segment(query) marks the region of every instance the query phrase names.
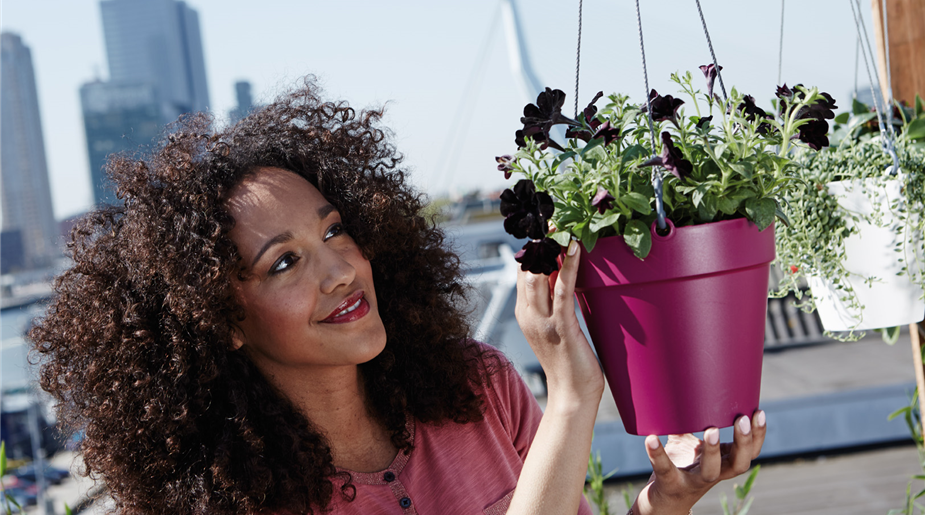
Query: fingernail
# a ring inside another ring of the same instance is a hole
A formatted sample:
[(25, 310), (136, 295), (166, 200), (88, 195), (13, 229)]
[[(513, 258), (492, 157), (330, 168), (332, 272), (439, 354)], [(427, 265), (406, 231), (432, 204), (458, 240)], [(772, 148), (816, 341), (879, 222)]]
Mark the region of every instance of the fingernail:
[(709, 445), (716, 445), (719, 441), (719, 433), (718, 429), (710, 429), (706, 431), (706, 440)]
[(654, 450), (658, 449), (660, 443), (658, 437), (654, 435), (651, 435), (646, 438), (646, 445), (650, 448), (648, 449)]
[(572, 256), (576, 253), (578, 249), (578, 245), (576, 241), (572, 240), (569, 244), (568, 248), (567, 253), (568, 256)]
[(751, 430), (751, 424), (749, 416), (744, 416), (739, 420), (738, 425), (740, 430), (743, 435), (748, 435)]
[(762, 409), (761, 411), (759, 411), (756, 417), (757, 423), (759, 427), (765, 427), (766, 423), (766, 417), (765, 413)]

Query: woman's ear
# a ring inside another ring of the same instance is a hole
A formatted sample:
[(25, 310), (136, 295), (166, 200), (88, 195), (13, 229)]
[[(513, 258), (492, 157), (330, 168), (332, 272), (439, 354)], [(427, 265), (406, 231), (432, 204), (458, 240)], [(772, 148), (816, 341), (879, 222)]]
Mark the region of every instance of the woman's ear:
[(236, 351), (243, 347), (245, 343), (245, 336), (242, 330), (236, 325), (232, 325), (232, 349)]

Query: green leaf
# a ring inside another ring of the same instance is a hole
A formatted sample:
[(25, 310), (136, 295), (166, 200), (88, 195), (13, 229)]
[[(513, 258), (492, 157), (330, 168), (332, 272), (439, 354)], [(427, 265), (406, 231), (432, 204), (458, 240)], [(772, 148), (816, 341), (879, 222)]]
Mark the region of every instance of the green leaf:
[(744, 483), (743, 488), (745, 495), (749, 493), (758, 474), (762, 465), (756, 465), (751, 472), (746, 480), (745, 485)]
[(0, 440), (0, 477), (6, 475), (7, 467), (7, 458), (5, 452), (5, 442)]
[(790, 220), (782, 209), (780, 205), (775, 201), (775, 216), (783, 222), (785, 226), (790, 227)]
[(748, 499), (744, 505), (741, 510), (738, 511), (737, 515), (747, 515), (748, 512), (754, 500), (754, 497)]
[(554, 160), (551, 167), (554, 172), (562, 162), (575, 156), (577, 152), (570, 150), (558, 155)]
[(861, 102), (856, 99), (852, 99), (852, 113), (856, 115), (864, 114), (866, 113), (870, 113), (869, 107), (865, 104)]
[(647, 215), (653, 211), (647, 197), (638, 192), (632, 191), (634, 192), (628, 192), (620, 197), (621, 201), (632, 209), (643, 215)]
[(741, 175), (747, 179), (752, 179), (754, 172), (754, 164), (750, 161), (740, 161), (736, 162), (732, 162), (729, 164), (731, 169)]
[(834, 118), (834, 122), (839, 124), (843, 124), (847, 122), (849, 120), (851, 113), (847, 112), (843, 112)]
[(571, 236), (568, 232), (564, 231), (557, 231), (547, 235), (552, 239), (557, 242), (561, 246), (566, 247), (571, 240)]
[(915, 100), (915, 117), (918, 118), (925, 114), (925, 103), (922, 99), (917, 93)]
[(604, 143), (604, 138), (597, 138), (593, 139), (589, 142), (579, 151), (579, 155), (583, 157), (589, 152), (595, 148), (598, 147)]
[(914, 140), (922, 139), (925, 138), (925, 118), (918, 118), (914, 120), (907, 126), (905, 134), (907, 138)]
[(698, 217), (701, 222), (708, 222), (715, 219), (717, 212), (717, 206), (716, 197), (710, 194), (704, 196), (702, 201), (698, 207)]
[(651, 249), (652, 242), (651, 238), (651, 234), (648, 227), (643, 221), (637, 219), (628, 221), (624, 230), (624, 240), (638, 258), (643, 259), (647, 256)]
[(587, 226), (582, 230), (581, 241), (587, 252), (591, 252), (595, 245), (598, 238), (598, 233), (591, 230), (590, 227)]
[(65, 515), (73, 515), (73, 513), (71, 509), (66, 502), (64, 505), (65, 511)]
[(617, 222), (621, 214), (618, 212), (603, 216), (596, 214), (593, 216), (589, 227), (591, 231), (598, 232), (602, 229), (612, 225)]
[(890, 345), (894, 345), (898, 340), (900, 332), (900, 326), (894, 327), (882, 328), (882, 337), (883, 341)]
[(906, 406), (906, 407), (901, 408), (888, 415), (888, 421), (890, 421), (896, 418), (905, 413), (910, 412), (911, 408), (910, 406)]
[(756, 199), (753, 198), (746, 201), (745, 207), (748, 218), (754, 222), (758, 226), (759, 230), (763, 230), (773, 223), (777, 206), (773, 199), (768, 198)]
[(739, 199), (727, 197), (723, 196), (724, 197), (717, 197), (716, 200), (718, 210), (728, 215), (734, 214), (737, 211), (740, 201)]

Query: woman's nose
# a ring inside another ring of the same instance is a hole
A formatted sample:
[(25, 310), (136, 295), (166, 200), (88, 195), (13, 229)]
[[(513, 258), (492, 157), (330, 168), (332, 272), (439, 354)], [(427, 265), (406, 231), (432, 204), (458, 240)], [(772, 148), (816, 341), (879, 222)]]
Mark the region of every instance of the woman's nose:
[(326, 249), (319, 264), (321, 268), (321, 289), (323, 293), (332, 293), (339, 287), (345, 285), (350, 285), (354, 281), (356, 274), (356, 269), (348, 260), (344, 255), (334, 249)]

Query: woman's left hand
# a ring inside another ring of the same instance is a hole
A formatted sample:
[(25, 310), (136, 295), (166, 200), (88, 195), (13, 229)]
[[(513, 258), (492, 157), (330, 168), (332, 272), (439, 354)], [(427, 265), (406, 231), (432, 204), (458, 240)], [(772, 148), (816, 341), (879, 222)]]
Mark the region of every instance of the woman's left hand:
[(704, 431), (704, 441), (690, 434), (669, 436), (667, 444), (663, 447), (657, 436), (651, 435), (646, 438), (646, 450), (653, 467), (653, 479), (640, 493), (633, 508), (633, 515), (686, 515), (694, 504), (711, 488), (721, 480), (732, 478), (748, 471), (752, 461), (760, 452), (766, 433), (766, 417), (763, 411), (757, 410), (752, 417), (742, 416), (734, 422), (734, 442), (719, 444), (719, 429), (711, 428)]

